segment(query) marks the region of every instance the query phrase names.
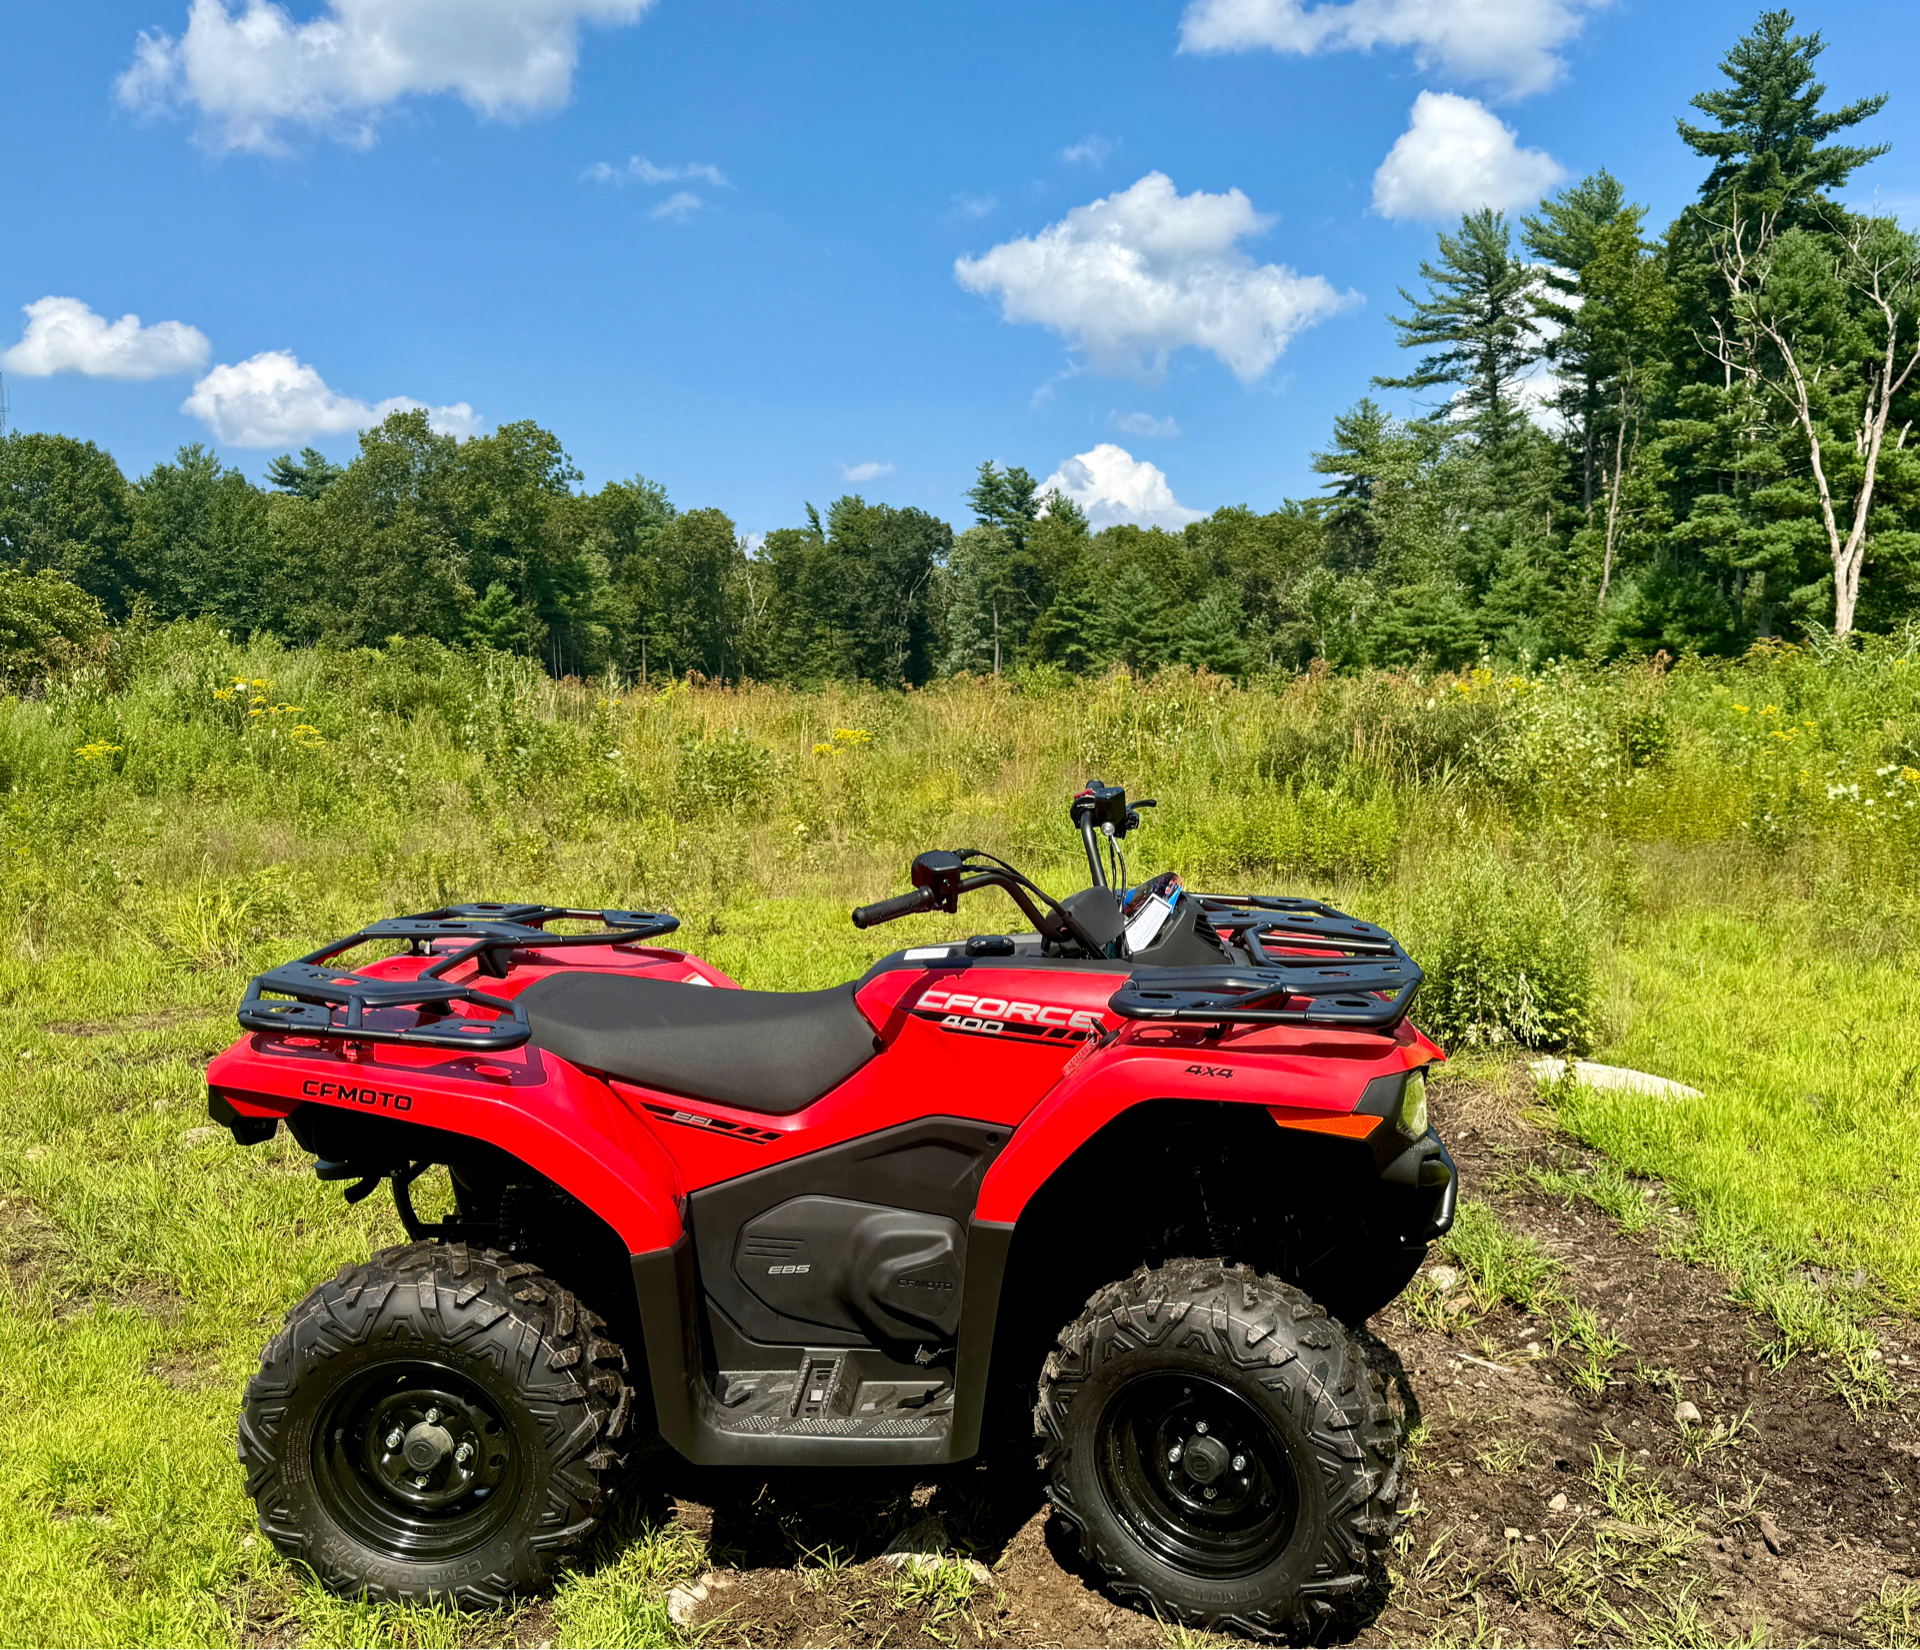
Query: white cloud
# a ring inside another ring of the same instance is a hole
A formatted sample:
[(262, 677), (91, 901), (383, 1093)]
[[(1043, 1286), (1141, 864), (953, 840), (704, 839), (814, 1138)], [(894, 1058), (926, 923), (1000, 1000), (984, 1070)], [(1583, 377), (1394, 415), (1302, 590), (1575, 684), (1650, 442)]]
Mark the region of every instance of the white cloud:
[(1515, 133), (1478, 102), (1456, 95), (1421, 91), (1413, 106), (1409, 128), (1396, 142), (1374, 175), (1374, 209), (1390, 219), (1448, 219), (1486, 205), (1504, 210), (1532, 204), (1567, 175), (1564, 168), (1543, 150), (1519, 148)]
[[(197, 382), (181, 410), (203, 421), (220, 442), (241, 447), (294, 446), (324, 435), (348, 433), (374, 425), (395, 411), (423, 408), (425, 404), (406, 397), (392, 397), (374, 405), (331, 391), (317, 371), (286, 351), (268, 351), (233, 365), (217, 365)], [(471, 406), (465, 402), (427, 409), (432, 427), (442, 433), (464, 437), (476, 434), (481, 425)]]
[(1605, 5), (1608, 0), (1352, 0), (1308, 6), (1303, 0), (1191, 0), (1181, 21), (1180, 50), (1214, 54), (1263, 48), (1306, 55), (1326, 50), (1412, 47), (1421, 70), (1440, 70), (1462, 79), (1489, 84), (1512, 97), (1537, 92), (1555, 83), (1565, 68), (1558, 51), (1579, 33), (1587, 12)]
[(206, 336), (188, 324), (170, 320), (143, 327), (137, 316), (129, 313), (110, 323), (77, 298), (48, 296), (23, 306), (28, 322), (20, 342), (0, 356), (0, 368), (33, 378), (62, 372), (124, 380), (144, 380), (199, 369), (210, 356), (210, 344)]
[(680, 190), (652, 208), (648, 215), (656, 219), (669, 218), (680, 220), (701, 209), (704, 203), (701, 197), (690, 191)]
[(1172, 351), (1189, 346), (1210, 350), (1244, 382), (1256, 380), (1274, 363), (1295, 333), (1358, 300), (1355, 294), (1340, 294), (1322, 277), (1301, 275), (1281, 264), (1256, 265), (1238, 242), (1271, 226), (1240, 190), (1180, 196), (1170, 178), (1153, 171), (1128, 189), (1076, 209), (1038, 234), (997, 245), (980, 258), (956, 260), (955, 277), (970, 291), (998, 295), (1006, 321), (1042, 323), (1065, 336), (1095, 371), (1151, 378), (1160, 376)]
[(1162, 470), (1148, 461), (1137, 460), (1116, 444), (1100, 443), (1091, 450), (1068, 459), (1038, 487), (1041, 495), (1057, 489), (1082, 509), (1095, 529), (1120, 523), (1177, 528), (1202, 517), (1204, 513), (1186, 508), (1177, 501)]
[(673, 182), (704, 181), (716, 187), (731, 187), (730, 181), (718, 167), (707, 163), (689, 163), (679, 166), (662, 167), (653, 164), (645, 156), (631, 156), (625, 166), (617, 167), (603, 161), (592, 163), (583, 175), (586, 179), (619, 187), (633, 181), (655, 186)]
[(979, 195), (962, 191), (953, 197), (954, 212), (963, 219), (976, 220), (991, 214), (1000, 205), (994, 195)]
[(1060, 150), (1059, 158), (1065, 163), (1098, 165), (1108, 158), (1119, 147), (1118, 140), (1113, 140), (1097, 134), (1090, 134), (1079, 142)]
[(844, 481), (851, 483), (864, 483), (893, 473), (894, 466), (891, 462), (867, 461), (851, 465), (842, 464), (841, 468)]
[(138, 110), (191, 107), (205, 117), (207, 141), (220, 150), (278, 151), (285, 127), (308, 127), (360, 144), (370, 143), (379, 113), (409, 95), (454, 94), (483, 117), (510, 118), (552, 111), (569, 101), (582, 24), (624, 25), (636, 22), (652, 0), (326, 0), (318, 16), (299, 23), (275, 0), (241, 0), (238, 14), (228, 11), (228, 0), (191, 0), (186, 31), (178, 40), (164, 31), (142, 32), (116, 89), (123, 104)]
[(1137, 436), (1163, 439), (1177, 437), (1180, 433), (1177, 423), (1172, 417), (1160, 418), (1143, 411), (1132, 412), (1122, 415), (1115, 409), (1111, 415), (1114, 425), (1123, 432)]

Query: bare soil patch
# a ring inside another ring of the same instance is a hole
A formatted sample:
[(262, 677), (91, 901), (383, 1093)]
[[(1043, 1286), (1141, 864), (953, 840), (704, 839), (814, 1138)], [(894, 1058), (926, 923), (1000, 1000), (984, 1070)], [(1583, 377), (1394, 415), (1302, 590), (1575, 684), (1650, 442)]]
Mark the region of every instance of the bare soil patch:
[[(1809, 1359), (1775, 1371), (1756, 1355), (1768, 1327), (1729, 1299), (1722, 1275), (1663, 1256), (1650, 1236), (1623, 1236), (1598, 1209), (1539, 1194), (1517, 1178), (1527, 1166), (1585, 1167), (1595, 1156), (1524, 1121), (1515, 1096), (1457, 1087), (1435, 1106), (1470, 1193), (1567, 1265), (1566, 1289), (1625, 1345), (1597, 1392), (1580, 1391), (1541, 1323), (1507, 1306), (1466, 1330), (1447, 1334), (1397, 1304), (1371, 1323), (1374, 1356), (1405, 1406), (1411, 1441), (1408, 1531), (1365, 1616), (1347, 1632), (1360, 1645), (1467, 1641), (1548, 1644), (1638, 1641), (1870, 1644), (1890, 1630), (1879, 1600), (1920, 1576), (1920, 1441), (1909, 1402), (1854, 1414)], [(907, 1645), (1114, 1646), (1194, 1640), (1104, 1596), (1047, 1519), (1029, 1442), (1013, 1421), (997, 1454), (938, 1475), (717, 1473), (661, 1458), (654, 1479), (685, 1523), (708, 1539), (716, 1566), (689, 1618), (715, 1642), (760, 1645)], [(930, 1515), (941, 1519), (953, 1552), (986, 1565), (988, 1581), (896, 1568), (882, 1556), (895, 1534)], [(1913, 1325), (1895, 1323), (1886, 1350), (1904, 1387)], [(1698, 1424), (1675, 1419), (1681, 1403), (1699, 1411)]]

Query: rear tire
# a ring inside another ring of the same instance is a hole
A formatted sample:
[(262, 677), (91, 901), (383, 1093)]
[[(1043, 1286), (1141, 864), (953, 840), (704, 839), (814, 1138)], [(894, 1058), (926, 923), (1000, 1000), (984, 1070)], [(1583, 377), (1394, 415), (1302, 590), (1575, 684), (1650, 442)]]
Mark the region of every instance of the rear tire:
[(598, 1525), (619, 1469), (632, 1399), (622, 1349), (600, 1336), (603, 1323), (553, 1280), (497, 1251), (425, 1242), (385, 1251), (318, 1287), (293, 1309), (247, 1388), (240, 1419), (239, 1451), (264, 1536), (336, 1594), (382, 1602), (498, 1608), (513, 1595), (543, 1588)]
[(1035, 1414), (1050, 1502), (1112, 1591), (1192, 1628), (1233, 1630), (1256, 1636), (1313, 1636), (1366, 1584), (1398, 1526), (1399, 1431), (1359, 1347), (1314, 1301), (1286, 1283), (1216, 1261), (1176, 1260), (1099, 1291), (1047, 1359)]

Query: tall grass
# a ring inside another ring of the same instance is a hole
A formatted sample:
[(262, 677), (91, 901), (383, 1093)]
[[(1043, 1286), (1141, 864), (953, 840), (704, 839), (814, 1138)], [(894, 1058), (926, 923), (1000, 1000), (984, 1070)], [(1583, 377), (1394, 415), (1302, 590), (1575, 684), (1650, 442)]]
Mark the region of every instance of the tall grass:
[[(1691, 1082), (1701, 1100), (1557, 1088), (1561, 1120), (1697, 1211), (1690, 1241), (1792, 1337), (1810, 1289), (1866, 1307), (1920, 1303), (1920, 1163), (1906, 1015), (1920, 850), (1920, 671), (1903, 639), (1825, 653), (1774, 647), (1730, 665), (1232, 682), (1205, 676), (956, 680), (914, 694), (551, 682), (520, 661), (406, 643), (359, 653), (236, 647), (209, 628), (186, 625), (120, 638), (111, 658), (30, 698), (0, 698), (0, 1067), (10, 1080), (0, 1146), (0, 1550), (0, 1622), (20, 1641), (183, 1642), (268, 1637), (428, 1642), (467, 1631), (426, 1617), (347, 1611), (289, 1579), (250, 1538), (229, 1436), (240, 1382), (279, 1312), (323, 1274), (400, 1234), (380, 1199), (346, 1209), (286, 1141), (249, 1153), (200, 1134), (200, 1063), (232, 1037), (231, 1006), (247, 973), (392, 911), (488, 897), (675, 910), (687, 942), (747, 985), (806, 988), (850, 977), (885, 947), (1017, 920), (994, 896), (872, 936), (850, 928), (848, 907), (900, 888), (910, 855), (933, 845), (992, 849), (1062, 893), (1085, 877), (1064, 801), (1093, 775), (1160, 801), (1131, 850), (1134, 874), (1179, 868), (1193, 885), (1315, 893), (1396, 929), (1430, 974), (1416, 1018), (1474, 1060), (1525, 1046), (1586, 1050)], [(668, 1635), (662, 1587), (697, 1561), (668, 1531), (568, 1583), (551, 1618), (560, 1637), (656, 1643)]]

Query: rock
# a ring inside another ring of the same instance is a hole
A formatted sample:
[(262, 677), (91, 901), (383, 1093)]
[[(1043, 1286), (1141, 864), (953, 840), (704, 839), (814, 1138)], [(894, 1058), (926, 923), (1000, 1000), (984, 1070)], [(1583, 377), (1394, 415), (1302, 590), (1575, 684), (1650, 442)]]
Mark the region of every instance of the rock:
[(1682, 1401), (1674, 1409), (1674, 1418), (1677, 1424), (1684, 1426), (1696, 1426), (1702, 1423), (1702, 1412), (1690, 1401)]
[(1548, 1511), (1555, 1513), (1564, 1513), (1569, 1506), (1568, 1498), (1564, 1492), (1554, 1494), (1548, 1503)]
[(1633, 1092), (1664, 1099), (1684, 1099), (1701, 1098), (1702, 1091), (1659, 1076), (1585, 1060), (1568, 1061), (1560, 1058), (1550, 1058), (1531, 1062), (1529, 1069), (1538, 1082), (1547, 1083), (1557, 1081), (1567, 1075), (1570, 1067), (1575, 1081), (1592, 1088)]
[(992, 1572), (988, 1566), (977, 1559), (967, 1558), (959, 1561), (977, 1585), (992, 1585), (993, 1579)]
[(950, 1543), (943, 1520), (937, 1515), (930, 1515), (896, 1533), (883, 1552), (882, 1560), (896, 1569), (910, 1566), (916, 1569), (945, 1562)]
[(1505, 1528), (1504, 1532), (1505, 1538), (1509, 1541), (1519, 1541), (1522, 1537), (1522, 1533), (1518, 1528), (1509, 1526)]
[(699, 1605), (707, 1599), (710, 1593), (710, 1577), (702, 1577), (697, 1581), (670, 1589), (667, 1598), (667, 1609), (670, 1620), (674, 1625), (683, 1629), (690, 1626)]
[(219, 1139), (228, 1137), (229, 1132), (223, 1125), (208, 1124), (185, 1131), (179, 1138), (180, 1145), (186, 1149), (194, 1149)]
[(1757, 1523), (1760, 1534), (1769, 1552), (1779, 1557), (1783, 1552), (1787, 1539), (1768, 1513), (1762, 1512), (1758, 1516)]
[(1425, 1274), (1432, 1286), (1442, 1294), (1450, 1293), (1460, 1284), (1460, 1273), (1455, 1267), (1441, 1265), (1431, 1269)]

